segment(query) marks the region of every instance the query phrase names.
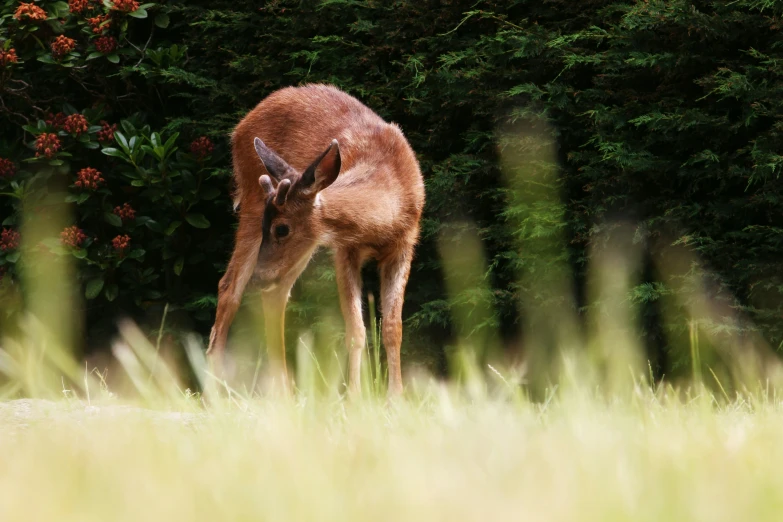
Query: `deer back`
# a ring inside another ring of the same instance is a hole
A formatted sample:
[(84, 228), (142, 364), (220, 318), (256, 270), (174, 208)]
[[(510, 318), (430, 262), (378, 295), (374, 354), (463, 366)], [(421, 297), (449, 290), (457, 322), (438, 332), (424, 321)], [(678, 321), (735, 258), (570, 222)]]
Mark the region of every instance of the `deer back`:
[(232, 135), (232, 148), (236, 189), (235, 204), (240, 204), (240, 209), (262, 201), (262, 193), (258, 184), (259, 176), (267, 173), (254, 150), (253, 142), (256, 137), (261, 139), (293, 168), (299, 171), (304, 170), (324, 149), (335, 137), (341, 142), (342, 170), (350, 169), (357, 159), (356, 147), (345, 146), (343, 142), (354, 134), (359, 134), (362, 128), (388, 125), (383, 120), (356, 99), (333, 87), (322, 85), (310, 85), (303, 87), (288, 87), (274, 92), (264, 99), (239, 122)]

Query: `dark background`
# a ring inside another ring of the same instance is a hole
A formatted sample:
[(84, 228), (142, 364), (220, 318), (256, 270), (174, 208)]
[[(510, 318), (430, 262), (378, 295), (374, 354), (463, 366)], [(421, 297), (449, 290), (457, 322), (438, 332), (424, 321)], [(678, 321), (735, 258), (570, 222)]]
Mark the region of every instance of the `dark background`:
[[(454, 305), (488, 307), (493, 315), (478, 328), (497, 329), (507, 350), (517, 350), (525, 332), (525, 317), (552, 304), (545, 285), (528, 286), (518, 276), (535, 272), (540, 281), (568, 266), (570, 297), (559, 303), (581, 314), (597, 304), (586, 299), (585, 280), (588, 249), (603, 247), (595, 238), (608, 219), (628, 222), (642, 254), (639, 281), (628, 298), (639, 307), (640, 335), (656, 375), (677, 373), (688, 361), (674, 347), (687, 336), (686, 300), (675, 300), (690, 265), (663, 275), (655, 261), (672, 248), (693, 252), (709, 271), (711, 283), (704, 292), (750, 321), (723, 325), (758, 332), (775, 349), (783, 340), (780, 305), (783, 216), (781, 209), (783, 46), (780, 3), (745, 0), (732, 2), (497, 1), (217, 1), (147, 3), (132, 14), (91, 3), (92, 11), (75, 12), (64, 2), (34, 2), (48, 12), (49, 20), (35, 23), (14, 18), (19, 2), (1, 2), (0, 48), (15, 49), (20, 63), (0, 65), (0, 157), (12, 160), (16, 171), (0, 179), (0, 221), (7, 230), (19, 228), (23, 203), (40, 210), (65, 198), (73, 204), (74, 222), (89, 238), (75, 253), (85, 300), (85, 351), (105, 349), (117, 316), (130, 315), (146, 327), (157, 328), (167, 302), (170, 327), (208, 334), (214, 314), (216, 286), (233, 247), (228, 134), (241, 117), (265, 96), (279, 87), (310, 82), (334, 83), (403, 128), (420, 159), (428, 192), (422, 239), (406, 296), (404, 357), (445, 373), (447, 354), (463, 326), (450, 320)], [(508, 186), (501, 173), (499, 128), (512, 123), (532, 130), (555, 148), (547, 184), (561, 198), (541, 207), (511, 192), (538, 195), (533, 185)], [(485, 292), (447, 296), (436, 238), (467, 220), (476, 224), (488, 264)], [(319, 256), (308, 272), (310, 283), (297, 287), (289, 316), (292, 329), (317, 321), (318, 309), (335, 294), (326, 256)], [(116, 124), (126, 139), (159, 133), (179, 148), (164, 162), (148, 153), (134, 164), (103, 149), (121, 146), (98, 142), (100, 121)], [(0, 251), (5, 315), (12, 318), (20, 299), (16, 250)], [(83, 114), (93, 126), (85, 139), (37, 122), (58, 112)], [(106, 12), (112, 20), (106, 34), (117, 39), (119, 51), (94, 57), (96, 38), (85, 19)], [(58, 131), (67, 156), (34, 162), (36, 136)], [(71, 185), (83, 167), (98, 168), (106, 182), (97, 192), (85, 192)], [(58, 62), (51, 59), (51, 41), (61, 32), (76, 41), (75, 53)], [(563, 239), (561, 256), (522, 245), (551, 234)], [(136, 211), (136, 220), (119, 223), (106, 215), (127, 201)], [(111, 247), (114, 236), (128, 234), (133, 250), (120, 253)], [(215, 145), (208, 155), (189, 144), (204, 135)], [(377, 278), (367, 269), (367, 289), (377, 289)], [(665, 321), (661, 304), (675, 308)]]

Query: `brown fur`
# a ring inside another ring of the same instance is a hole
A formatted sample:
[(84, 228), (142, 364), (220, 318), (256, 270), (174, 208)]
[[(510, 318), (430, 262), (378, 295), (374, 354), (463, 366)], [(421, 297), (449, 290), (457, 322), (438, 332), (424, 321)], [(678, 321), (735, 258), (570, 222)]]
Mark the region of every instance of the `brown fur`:
[[(424, 186), (417, 158), (398, 126), (388, 123), (351, 96), (330, 85), (309, 85), (281, 89), (269, 95), (242, 119), (231, 136), (239, 222), (233, 255), (219, 286), (217, 311), (208, 352), (212, 360), (221, 360), (229, 329), (250, 276), (254, 273), (261, 286), (270, 359), (277, 364), (287, 386), (285, 362), (284, 315), (290, 289), (319, 245), (333, 249), (342, 312), (346, 323), (346, 342), (349, 352), (349, 385), (352, 392), (359, 391), (359, 368), (366, 335), (361, 313), (361, 265), (369, 258), (377, 258), (381, 275), (381, 310), (384, 318), (382, 335), (388, 359), (390, 395), (402, 392), (400, 354), (402, 305), (425, 198)], [(254, 150), (254, 139), (259, 138), (263, 142)]]

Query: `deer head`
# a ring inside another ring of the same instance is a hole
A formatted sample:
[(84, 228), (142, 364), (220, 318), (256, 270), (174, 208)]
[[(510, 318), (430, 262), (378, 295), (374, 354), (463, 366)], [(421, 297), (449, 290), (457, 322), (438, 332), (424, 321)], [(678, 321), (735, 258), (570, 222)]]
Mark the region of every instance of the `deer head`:
[(264, 144), (257, 136), (253, 142), (256, 152), (269, 174), (260, 176), (259, 180), (266, 202), (262, 222), (262, 242), (260, 247), (256, 274), (262, 290), (273, 290), (281, 281), (298, 277), (318, 244), (323, 228), (317, 216), (318, 194), (333, 183), (339, 174), (341, 163), (338, 141), (333, 139), (330, 145), (300, 174), (275, 152)]

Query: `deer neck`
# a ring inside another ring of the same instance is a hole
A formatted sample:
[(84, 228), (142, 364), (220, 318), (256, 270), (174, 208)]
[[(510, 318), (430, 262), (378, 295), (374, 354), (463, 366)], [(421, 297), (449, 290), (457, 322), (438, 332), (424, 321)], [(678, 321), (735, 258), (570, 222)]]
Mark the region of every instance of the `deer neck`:
[[(374, 227), (374, 223), (377, 219), (377, 208), (380, 202), (375, 198), (367, 197), (369, 174), (365, 172), (361, 175), (355, 171), (345, 172), (345, 179), (339, 180), (317, 195), (314, 204), (314, 214), (319, 231), (319, 245), (333, 247), (354, 244), (367, 240), (366, 236)], [(354, 177), (351, 182), (346, 182), (350, 177)]]

